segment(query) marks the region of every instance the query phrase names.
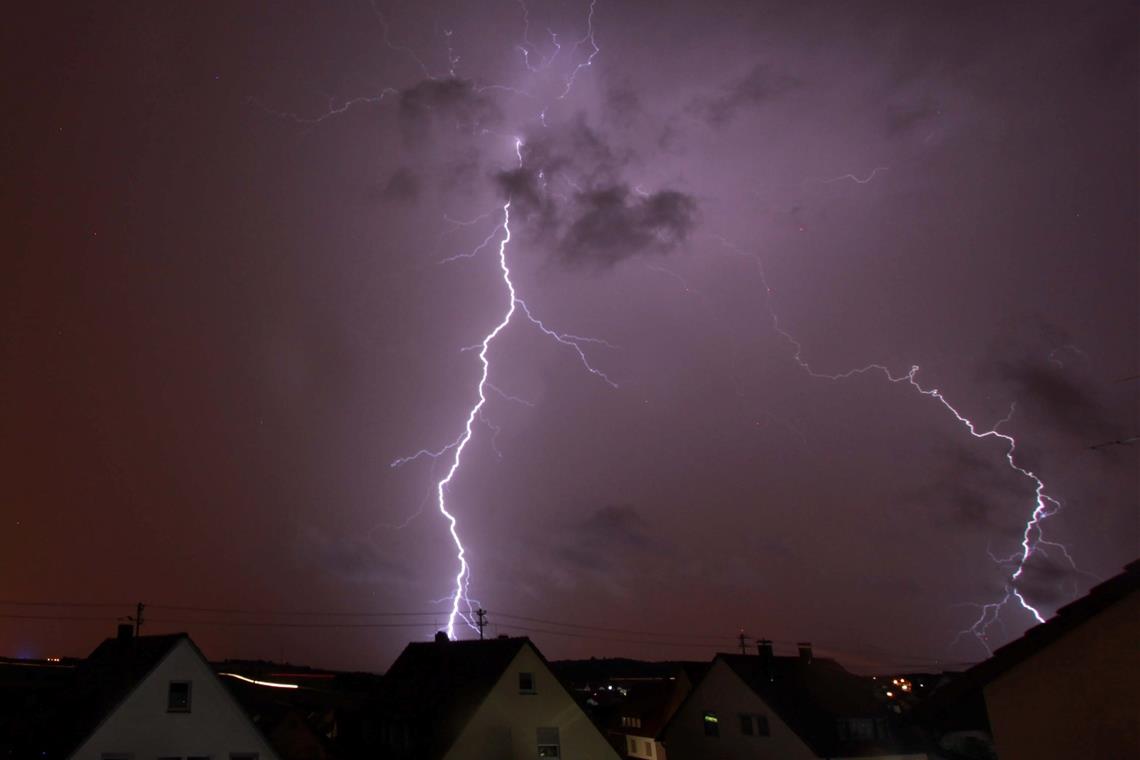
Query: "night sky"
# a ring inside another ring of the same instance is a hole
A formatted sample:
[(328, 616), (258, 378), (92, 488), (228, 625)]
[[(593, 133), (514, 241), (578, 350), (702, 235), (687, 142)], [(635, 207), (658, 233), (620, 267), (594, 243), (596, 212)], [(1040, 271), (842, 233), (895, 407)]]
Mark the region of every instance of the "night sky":
[[(390, 468), (392, 460), (455, 442), (478, 395), (479, 345), (510, 305), (498, 260), (506, 200), (511, 202), (510, 278), (532, 315), (582, 349), (552, 340), (519, 312), (491, 344), (486, 398), (447, 494), (472, 565), (470, 595), (490, 611), (490, 633), (530, 634), (549, 658), (601, 655), (702, 659), (732, 646), (739, 629), (787, 644), (804, 638), (853, 667), (933, 668), (984, 659), (987, 646), (964, 630), (1006, 593), (1011, 567), (991, 560), (1015, 554), (1035, 502), (1034, 482), (1010, 468), (1002, 438), (975, 439), (942, 403), (876, 370), (827, 379), (875, 363), (933, 389), (978, 426), (1017, 438), (1016, 464), (1035, 473), (1064, 508), (1050, 519), (1015, 588), (1045, 617), (1140, 554), (1140, 445), (1090, 446), (1136, 435), (1139, 358), (1137, 19), (1135, 3), (597, 1), (565, 2), (377, 3), (116, 3), (27, 5), (6, 22), (0, 370), (0, 600), (129, 606), (0, 606), (0, 655), (86, 654), (139, 599), (152, 605), (144, 633), (187, 629), (210, 657), (272, 657), (327, 666), (377, 669), (445, 623), (458, 561), (434, 495), (452, 452)], [(1019, 636), (1034, 620), (1014, 599), (987, 630), (989, 647)], [(389, 617), (266, 616), (264, 610), (424, 613)]]

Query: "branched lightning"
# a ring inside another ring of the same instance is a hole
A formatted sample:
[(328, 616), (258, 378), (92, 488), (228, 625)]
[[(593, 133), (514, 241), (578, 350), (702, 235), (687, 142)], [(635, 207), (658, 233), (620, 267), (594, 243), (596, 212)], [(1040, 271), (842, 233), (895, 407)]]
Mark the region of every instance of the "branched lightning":
[[(463, 455), (473, 437), (476, 420), (482, 421), (493, 431), (491, 447), (499, 455), (496, 442), (500, 428), (487, 420), (484, 414), (489, 390), (509, 400), (530, 405), (526, 400), (505, 393), (490, 382), (491, 365), (489, 355), (492, 344), (509, 325), (516, 314), (520, 313), (546, 336), (574, 350), (584, 368), (614, 388), (619, 387), (610, 377), (590, 363), (583, 348), (583, 344), (594, 344), (613, 348), (612, 344), (600, 339), (559, 332), (545, 325), (519, 296), (512, 278), (507, 256), (508, 246), (512, 238), (511, 221), (511, 199), (507, 198), (502, 207), (502, 221), (480, 245), (468, 254), (461, 254), (450, 259), (475, 257), (501, 229), (502, 233), (498, 247), (498, 267), (507, 297), (507, 306), (499, 320), (480, 342), (468, 349), (477, 351), (480, 364), (480, 375), (476, 387), (476, 400), (467, 413), (462, 431), (457, 438), (438, 449), (422, 449), (410, 455), (392, 460), (391, 467), (398, 467), (422, 457), (437, 459), (450, 454), (450, 460), (446, 473), (435, 485), (437, 508), (447, 522), (459, 566), (454, 582), (455, 586), (449, 598), (450, 608), (446, 630), (448, 638), (454, 638), (457, 619), (477, 631), (472, 615), (476, 606), (469, 596), (470, 569), (465, 548), (458, 531), (458, 521), (448, 502), (449, 489), (461, 466)], [(515, 154), (521, 167), (523, 160), (521, 139), (515, 138)]]
[[(955, 641), (967, 634), (973, 635), (988, 652), (987, 631), (994, 624), (1004, 607), (1014, 601), (1039, 623), (1046, 622), (1040, 611), (1026, 600), (1017, 585), (1032, 557), (1038, 553), (1048, 555), (1042, 547), (1053, 547), (1062, 552), (1071, 566), (1078, 568), (1064, 545), (1044, 539), (1042, 524), (1061, 509), (1061, 502), (1049, 494), (1045, 483), (1035, 472), (1019, 464), (1016, 458), (1017, 442), (1014, 436), (998, 429), (1011, 419), (1014, 409), (987, 429), (982, 429), (950, 402), (939, 388), (925, 386), (918, 381), (919, 365), (913, 365), (904, 373), (894, 373), (886, 365), (875, 363), (833, 374), (816, 371), (803, 357), (803, 346), (794, 335), (782, 327), (774, 304), (773, 293), (761, 261), (756, 257), (760, 281), (766, 292), (766, 307), (773, 331), (793, 349), (792, 358), (803, 371), (813, 378), (838, 381), (868, 374), (876, 374), (893, 384), (907, 384), (918, 393), (937, 402), (975, 439), (996, 439), (1003, 443), (1007, 466), (1032, 484), (1034, 495), (1033, 508), (1023, 527), (1019, 550), (1004, 558), (990, 556), (996, 563), (1009, 569), (1004, 596), (1000, 601), (978, 605), (982, 613), (969, 628), (961, 632)], [(733, 242), (720, 236), (716, 236), (724, 246), (739, 254), (745, 255)]]
[(573, 53), (580, 47), (588, 43), (591, 49), (587, 56), (586, 60), (576, 65), (567, 78), (564, 91), (559, 95), (558, 100), (565, 99), (569, 94), (580, 71), (591, 66), (595, 58), (600, 52), (600, 47), (596, 44), (593, 22), (595, 8), (597, 0), (591, 0), (587, 16), (587, 28), (582, 38), (576, 41), (572, 49)]
[[(519, 315), (553, 341), (572, 350), (585, 370), (616, 389), (617, 382), (590, 362), (584, 346), (616, 347), (604, 340), (553, 330), (537, 317), (516, 290), (508, 260), (512, 204), (509, 196), (501, 207), (468, 221), (443, 217), (455, 229), (471, 226), (492, 216), (501, 218), (475, 248), (440, 259), (440, 265), (476, 259), (498, 239), (497, 264), (506, 297), (505, 309), (481, 341), (459, 350), (477, 353), (480, 368), (474, 403), (468, 408), (459, 435), (437, 448), (424, 448), (391, 461), (390, 467), (399, 467), (423, 458), (447, 462), (445, 475), (433, 484), (437, 509), (446, 521), (456, 552), (458, 566), (451, 594), (442, 601), (450, 604), (446, 632), (454, 639), (457, 620), (474, 629), (472, 615), (476, 601), (468, 594), (472, 571), (460, 533), (457, 513), (449, 497), (479, 423), (491, 431), (489, 446), (501, 458), (497, 442), (501, 429), (487, 415), (488, 391), (510, 401), (533, 407), (531, 402), (503, 391), (491, 382), (491, 347)], [(804, 357), (804, 346), (780, 322), (762, 262), (755, 258), (766, 295), (765, 304), (773, 331), (790, 346), (793, 360), (809, 377), (836, 382), (864, 375), (877, 375), (892, 384), (905, 384), (919, 394), (936, 402), (974, 438), (1000, 440), (1007, 466), (1033, 486), (1033, 507), (1023, 526), (1018, 549), (1006, 557), (990, 555), (993, 561), (1008, 571), (1001, 600), (973, 605), (981, 611), (977, 619), (957, 637), (972, 636), (988, 651), (987, 632), (1000, 621), (1002, 610), (1012, 604), (1025, 610), (1036, 622), (1045, 622), (1041, 613), (1024, 596), (1019, 587), (1026, 567), (1036, 554), (1048, 557), (1053, 550), (1061, 554), (1070, 566), (1081, 573), (1065, 545), (1044, 538), (1043, 524), (1062, 507), (1037, 473), (1019, 463), (1015, 436), (1001, 429), (1014, 411), (987, 428), (974, 422), (946, 397), (940, 388), (920, 383), (918, 364), (900, 373), (878, 362), (832, 374), (815, 370)], [(583, 70), (590, 68), (601, 51), (595, 36), (596, 0), (589, 0), (584, 33), (564, 50), (558, 34), (548, 28), (549, 45), (540, 45), (531, 39), (531, 19), (526, 0), (516, 0), (522, 12), (522, 38), (516, 45), (525, 71), (538, 75), (550, 68), (561, 55), (566, 65), (558, 79), (560, 92), (553, 100), (566, 100)], [(443, 29), (443, 40), (446, 51), (446, 69), (437, 76), (412, 48), (392, 41), (389, 20), (373, 0), (373, 12), (383, 31), (383, 43), (389, 50), (407, 56), (427, 80), (454, 79), (460, 59), (453, 48), (453, 30)], [(329, 97), (326, 112), (313, 118), (272, 111), (258, 103), (266, 111), (301, 124), (316, 124), (360, 105), (381, 103), (400, 91), (386, 86), (378, 94), (340, 100)], [(847, 182), (865, 186), (889, 168), (877, 165), (865, 176), (849, 173), (813, 181), (825, 184)], [(475, 88), (476, 92), (499, 91), (539, 101), (538, 97), (525, 90), (503, 84), (485, 84)], [(1071, 357), (1083, 354), (1076, 347), (1064, 346), (1051, 352), (1048, 360), (1062, 367), (1066, 351)], [(679, 282), (686, 292), (699, 296), (680, 275), (663, 267), (648, 267)], [(514, 139), (514, 151), (520, 167), (524, 166), (522, 139)], [(537, 119), (544, 127), (550, 103), (543, 103)], [(562, 174), (563, 183), (579, 194), (583, 189)], [(731, 241), (719, 238), (724, 245), (743, 255)], [(538, 176), (545, 191), (547, 179), (541, 171)], [(640, 184), (633, 192), (647, 196)], [(480, 134), (496, 134), (485, 128)]]

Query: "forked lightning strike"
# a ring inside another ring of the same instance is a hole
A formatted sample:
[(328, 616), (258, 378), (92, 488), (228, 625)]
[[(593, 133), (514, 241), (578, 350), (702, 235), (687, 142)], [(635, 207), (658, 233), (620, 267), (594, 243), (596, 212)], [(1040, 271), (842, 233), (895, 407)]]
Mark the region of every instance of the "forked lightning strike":
[[(1048, 554), (1042, 545), (1059, 549), (1071, 566), (1078, 569), (1067, 549), (1061, 544), (1045, 540), (1041, 524), (1061, 508), (1061, 503), (1047, 493), (1046, 484), (1035, 472), (1018, 464), (1015, 458), (1017, 443), (1013, 436), (997, 429), (1012, 417), (1013, 410), (987, 430), (982, 430), (947, 399), (939, 388), (923, 386), (918, 380), (919, 366), (914, 364), (903, 374), (894, 374), (887, 366), (876, 363), (834, 374), (817, 372), (803, 357), (803, 346), (793, 335), (781, 326), (773, 301), (773, 294), (761, 261), (756, 259), (760, 281), (766, 292), (766, 306), (773, 330), (793, 348), (793, 359), (810, 377), (838, 381), (876, 372), (892, 384), (906, 383), (920, 394), (936, 400), (976, 439), (998, 439), (1005, 444), (1005, 459), (1010, 468), (1033, 484), (1035, 497), (1033, 510), (1024, 525), (1019, 551), (1003, 558), (991, 557), (1000, 565), (1012, 568), (1003, 598), (999, 601), (980, 605), (982, 615), (967, 629), (959, 633), (955, 641), (966, 633), (973, 635), (986, 650), (991, 651), (986, 639), (988, 629), (996, 622), (1002, 609), (1014, 600), (1039, 623), (1046, 622), (1040, 611), (1028, 602), (1017, 587), (1027, 564), (1036, 553)], [(739, 254), (745, 254), (733, 242), (720, 236), (715, 236), (722, 244)]]
[[(476, 420), (481, 420), (493, 430), (492, 448), (499, 454), (495, 442), (499, 431), (498, 427), (486, 421), (483, 411), (487, 401), (487, 391), (491, 390), (509, 400), (527, 404), (523, 399), (504, 393), (489, 381), (491, 366), (488, 354), (492, 344), (519, 312), (545, 335), (557, 342), (574, 350), (585, 369), (616, 389), (618, 385), (602, 371), (591, 365), (582, 347), (583, 343), (613, 346), (604, 340), (558, 332), (546, 326), (517, 294), (507, 257), (507, 249), (512, 237), (510, 222), (511, 198), (502, 205), (502, 223), (471, 253), (452, 257), (445, 261), (475, 257), (502, 228), (503, 234), (498, 247), (498, 265), (508, 298), (506, 310), (498, 322), (473, 349), (477, 348), (481, 371), (476, 388), (477, 399), (467, 413), (462, 432), (456, 439), (437, 450), (422, 449), (411, 455), (395, 459), (390, 466), (397, 467), (421, 457), (438, 458), (450, 452), (451, 458), (446, 474), (436, 484), (437, 508), (448, 523), (450, 535), (456, 548), (459, 569), (455, 577), (455, 587), (450, 599), (450, 607), (446, 631), (449, 638), (455, 638), (456, 620), (461, 620), (473, 630), (479, 630), (471, 618), (476, 606), (467, 593), (470, 580), (470, 567), (466, 557), (466, 551), (458, 531), (458, 519), (448, 506), (448, 490), (461, 465), (463, 454), (473, 437)], [(523, 162), (521, 139), (516, 138), (514, 147), (520, 166)]]

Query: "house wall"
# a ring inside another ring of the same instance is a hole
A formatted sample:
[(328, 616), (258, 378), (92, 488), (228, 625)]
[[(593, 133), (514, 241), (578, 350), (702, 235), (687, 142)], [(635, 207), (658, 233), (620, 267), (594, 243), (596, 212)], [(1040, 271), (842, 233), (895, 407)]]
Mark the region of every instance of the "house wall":
[[(577, 760), (618, 760), (619, 756), (547, 667), (531, 646), (523, 647), (470, 720), (446, 755), (444, 760), (485, 760), (489, 758), (523, 760), (532, 760), (537, 757), (537, 727), (558, 727), (562, 758)], [(536, 694), (520, 694), (518, 687), (519, 672), (534, 673)]]
[(642, 760), (667, 760), (663, 745), (657, 742), (651, 737), (647, 737), (630, 734), (623, 734), (622, 738), (626, 747), (626, 756), (633, 758), (638, 758)]
[[(72, 757), (81, 760), (100, 760), (104, 754), (130, 755), (135, 760), (154, 760), (166, 757), (208, 756), (215, 760), (229, 760), (230, 753), (257, 753), (260, 760), (276, 760), (276, 756), (245, 714), (189, 641), (178, 642), (166, 657), (80, 747)], [(167, 713), (169, 684), (171, 680), (191, 681), (191, 713)]]
[(1140, 713), (1138, 693), (1140, 678), (1140, 592), (1134, 592), (1029, 657), (985, 686), (984, 693), (998, 755), (1003, 760), (1066, 758), (1140, 758)]
[[(670, 760), (734, 760), (738, 758), (793, 760), (812, 760), (815, 756), (790, 728), (721, 660), (715, 660), (709, 671), (674, 715), (664, 733), (663, 742)], [(767, 715), (771, 736), (749, 736), (742, 733), (739, 717), (741, 713)], [(706, 711), (716, 712), (718, 719), (719, 737), (709, 737), (704, 734), (704, 715)]]

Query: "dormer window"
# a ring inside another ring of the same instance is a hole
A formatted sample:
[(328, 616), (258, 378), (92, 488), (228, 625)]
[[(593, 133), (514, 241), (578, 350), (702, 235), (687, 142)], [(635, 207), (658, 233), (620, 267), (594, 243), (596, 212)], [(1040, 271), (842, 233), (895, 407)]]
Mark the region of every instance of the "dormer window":
[(169, 683), (168, 696), (168, 701), (167, 712), (174, 712), (189, 713), (191, 710), (191, 681), (172, 681)]
[(519, 672), (518, 676), (519, 692), (521, 694), (536, 694), (534, 674), (530, 672)]

